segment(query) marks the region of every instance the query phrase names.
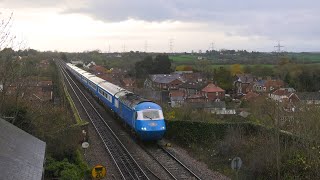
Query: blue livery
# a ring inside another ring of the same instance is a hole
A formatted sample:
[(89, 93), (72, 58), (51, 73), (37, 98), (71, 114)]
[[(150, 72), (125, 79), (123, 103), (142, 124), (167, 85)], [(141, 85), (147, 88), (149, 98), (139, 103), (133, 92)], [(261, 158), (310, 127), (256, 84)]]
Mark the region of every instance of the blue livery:
[(150, 141), (159, 140), (163, 137), (166, 130), (166, 127), (162, 110), (160, 106), (155, 103), (141, 97), (116, 85), (115, 85), (100, 78), (71, 64), (67, 63), (67, 69), (86, 87), (98, 98), (108, 107), (114, 112), (128, 125), (134, 130), (141, 140), (146, 141)]

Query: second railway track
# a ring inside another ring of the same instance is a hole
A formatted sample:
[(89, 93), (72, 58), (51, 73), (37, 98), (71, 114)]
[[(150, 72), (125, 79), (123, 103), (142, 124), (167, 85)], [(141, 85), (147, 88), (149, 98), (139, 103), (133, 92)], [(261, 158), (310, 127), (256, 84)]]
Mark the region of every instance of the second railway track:
[(164, 148), (155, 145), (147, 147), (143, 145), (141, 146), (144, 151), (153, 159), (153, 163), (158, 165), (160, 168), (151, 168), (146, 165), (139, 165), (133, 157), (121, 142), (117, 136), (112, 130), (107, 123), (102, 117), (97, 110), (99, 107), (94, 106), (92, 101), (96, 101), (92, 97), (88, 97), (82, 92), (80, 88), (65, 69), (64, 66), (66, 65), (62, 62), (59, 62), (58, 64), (65, 80), (75, 95), (85, 112), (87, 117), (92, 123), (96, 131), (99, 135), (106, 149), (110, 155), (121, 176), (122, 179), (202, 179), (193, 172), (185, 165)]
[(109, 126), (104, 120), (90, 101), (86, 96), (80, 89), (65, 69), (63, 62), (58, 62), (60, 69), (66, 84), (68, 84), (79, 101), (87, 116), (96, 130), (103, 142), (115, 165), (119, 171), (122, 179), (150, 179), (149, 176), (155, 177), (150, 171), (147, 176), (147, 174), (140, 166), (132, 156)]

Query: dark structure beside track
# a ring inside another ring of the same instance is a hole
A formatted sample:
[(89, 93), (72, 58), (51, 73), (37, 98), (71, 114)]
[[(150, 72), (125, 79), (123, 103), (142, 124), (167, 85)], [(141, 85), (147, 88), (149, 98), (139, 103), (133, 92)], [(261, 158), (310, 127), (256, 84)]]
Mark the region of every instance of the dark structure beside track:
[(40, 140), (20, 129), (8, 122), (0, 118), (0, 179), (12, 179), (35, 180), (39, 180), (43, 179), (43, 174), (44, 170), (43, 166), (44, 164), (46, 143)]

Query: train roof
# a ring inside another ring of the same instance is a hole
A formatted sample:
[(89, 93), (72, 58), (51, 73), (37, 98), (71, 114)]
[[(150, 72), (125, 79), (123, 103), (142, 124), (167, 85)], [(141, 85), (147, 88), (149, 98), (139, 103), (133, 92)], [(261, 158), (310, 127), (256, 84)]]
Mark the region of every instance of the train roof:
[(68, 63), (67, 62), (67, 66), (68, 66), (77, 72), (81, 74), (88, 72), (84, 70), (80, 68), (79, 68), (76, 66), (72, 64)]
[(92, 77), (97, 77), (95, 75), (88, 72), (83, 73), (81, 75), (87, 79), (90, 79)]
[(118, 86), (100, 78), (96, 76), (73, 65), (68, 63), (67, 65), (91, 81), (96, 84), (101, 88), (108, 92), (112, 95), (119, 99), (119, 101), (120, 101), (128, 106), (128, 107), (133, 108), (134, 108), (139, 104), (143, 102), (152, 102), (152, 101), (145, 99), (129, 91)]
[(106, 81), (100, 84), (99, 85), (99, 86), (107, 91), (112, 95), (114, 96), (115, 94), (124, 89), (120, 87), (109, 82)]
[(107, 81), (103, 79), (96, 76), (92, 76), (94, 77), (90, 77), (89, 80), (98, 85), (104, 82), (105, 82)]
[(134, 108), (139, 104), (143, 102), (153, 102), (149, 100), (143, 98), (138, 95), (128, 91), (129, 92), (125, 94), (125, 93), (121, 96), (119, 98), (120, 101), (129, 107), (133, 109)]

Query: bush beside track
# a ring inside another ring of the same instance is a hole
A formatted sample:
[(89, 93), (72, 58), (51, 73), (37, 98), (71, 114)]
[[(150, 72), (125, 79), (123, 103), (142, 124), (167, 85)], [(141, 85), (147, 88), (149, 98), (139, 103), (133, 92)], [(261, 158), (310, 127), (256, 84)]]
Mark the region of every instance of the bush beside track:
[[(230, 167), (231, 160), (235, 157), (240, 157), (243, 161), (243, 165), (239, 174), (239, 179), (275, 179), (277, 173), (275, 157), (276, 149), (276, 134), (275, 136), (276, 129), (248, 122), (242, 123), (211, 123), (201, 122), (179, 121), (167, 121), (167, 131), (165, 137), (174, 143), (179, 145), (184, 148), (197, 159), (206, 163), (211, 170), (220, 172), (232, 178), (236, 178), (236, 173)], [(281, 163), (281, 177), (285, 179), (292, 179), (319, 176), (317, 169), (320, 163), (314, 158), (309, 158), (313, 156), (317, 157), (314, 151), (320, 151), (320, 146), (316, 146), (312, 143), (284, 131), (280, 131)]]

